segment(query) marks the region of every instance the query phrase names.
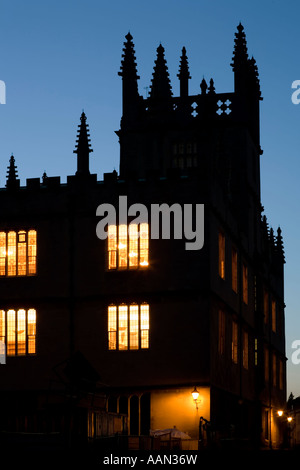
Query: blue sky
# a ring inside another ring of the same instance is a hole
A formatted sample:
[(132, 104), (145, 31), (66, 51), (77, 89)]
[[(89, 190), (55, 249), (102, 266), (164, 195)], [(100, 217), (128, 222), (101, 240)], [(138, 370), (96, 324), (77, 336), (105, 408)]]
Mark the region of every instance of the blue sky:
[(31, 177), (41, 177), (45, 170), (49, 176), (60, 176), (63, 183), (76, 169), (76, 157), (73, 152), (80, 115), (83, 109), (87, 115), (94, 152), (91, 156), (91, 171), (98, 174), (98, 179), (102, 179), (103, 174), (119, 167), (119, 145), (114, 131), (119, 129), (121, 113), (121, 80), (118, 74), (125, 34), (130, 31), (134, 39), (139, 75), (139, 92), (145, 95), (151, 80), (156, 50), (160, 42), (164, 47), (174, 94), (179, 92), (177, 73), (182, 46), (186, 47), (192, 76), (189, 92), (198, 94), (203, 76), (208, 80), (213, 76), (217, 92), (233, 92), (233, 74), (230, 66), (236, 27), (240, 21), (245, 27), (249, 54), (255, 57), (259, 70), (263, 100), (261, 104), (261, 145), (264, 152), (261, 159), (262, 201), (270, 224), (276, 230), (279, 224), (283, 232), (287, 263), (285, 267), (286, 322), (288, 369), (288, 391), (300, 396), (300, 366), (291, 364), (292, 342), (300, 337), (300, 317), (298, 292), (300, 257), (299, 249), (300, 151), (299, 147), (300, 105), (291, 104), (292, 82), (300, 79), (300, 61), (298, 47), (300, 36), (299, 22), (300, 4), (295, 0), (284, 2), (278, 0), (250, 1), (154, 0), (150, 2), (131, 0), (126, 1), (72, 0), (27, 0), (1, 0), (0, 5), (1, 20), (0, 37), (0, 79), (6, 83), (6, 105), (0, 105), (0, 186), (4, 187), (9, 156), (14, 153), (22, 185)]

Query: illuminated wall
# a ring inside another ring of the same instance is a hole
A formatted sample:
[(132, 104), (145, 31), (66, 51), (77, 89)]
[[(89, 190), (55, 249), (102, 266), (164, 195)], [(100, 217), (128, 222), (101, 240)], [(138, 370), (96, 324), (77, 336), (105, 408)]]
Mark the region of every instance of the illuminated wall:
[(193, 387), (168, 390), (159, 390), (151, 392), (151, 429), (165, 429), (174, 427), (188, 434), (193, 439), (198, 439), (199, 433), (199, 420), (201, 416), (210, 421), (210, 389), (207, 387), (197, 387), (199, 394), (198, 410), (191, 394)]

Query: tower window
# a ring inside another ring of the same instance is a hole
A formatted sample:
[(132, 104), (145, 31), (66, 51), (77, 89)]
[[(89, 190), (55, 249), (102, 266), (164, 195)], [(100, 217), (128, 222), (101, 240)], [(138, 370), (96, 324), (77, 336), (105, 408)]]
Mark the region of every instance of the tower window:
[(219, 275), (224, 281), (225, 277), (225, 237), (224, 233), (220, 232), (219, 233)]
[(0, 232), (0, 276), (28, 276), (36, 274), (37, 237), (37, 234), (35, 230), (24, 231), (26, 230), (21, 230), (17, 232), (16, 231)]
[(248, 332), (244, 331), (243, 334), (243, 367), (246, 369), (248, 369), (248, 354), (249, 350), (248, 345)]
[(122, 304), (118, 306), (114, 305), (108, 307), (108, 346), (109, 350), (128, 350), (149, 349), (149, 331), (150, 327), (149, 322), (149, 304), (143, 304), (142, 305), (132, 304), (128, 305)]
[(272, 312), (271, 310), (272, 316), (272, 331), (275, 333), (277, 329), (276, 326), (277, 326), (276, 315), (276, 302), (273, 298), (272, 300)]
[(0, 340), (6, 344), (6, 350), (7, 356), (15, 356), (35, 354), (36, 352), (36, 309), (21, 309), (15, 310), (11, 309), (7, 311), (0, 310)]
[(238, 360), (238, 325), (236, 321), (233, 321), (232, 324), (232, 359), (233, 363), (237, 364)]
[(148, 223), (143, 223), (139, 224), (129, 224), (129, 226), (123, 224), (118, 226), (116, 225), (108, 225), (108, 265), (109, 269), (118, 269), (137, 268), (139, 267), (144, 268), (149, 266), (149, 227)]

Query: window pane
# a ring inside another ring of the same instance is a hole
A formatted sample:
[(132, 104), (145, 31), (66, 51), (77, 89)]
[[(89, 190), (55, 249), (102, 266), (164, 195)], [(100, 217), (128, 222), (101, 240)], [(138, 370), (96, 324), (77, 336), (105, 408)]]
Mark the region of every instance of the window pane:
[(26, 258), (27, 252), (26, 254), (27, 249), (26, 238), (26, 232), (22, 231), (21, 231), (19, 232), (18, 233), (18, 275), (26, 275)]
[(237, 322), (233, 321), (232, 326), (232, 361), (235, 363), (239, 362), (238, 361), (238, 327)]
[(149, 227), (148, 223), (143, 223), (141, 224), (140, 225), (140, 266), (148, 266), (149, 264)]
[(246, 369), (248, 369), (248, 334), (247, 332), (243, 332), (243, 367)]
[(130, 224), (129, 227), (129, 266), (132, 267), (137, 267), (138, 265), (138, 225), (136, 224)]
[(149, 348), (149, 304), (145, 304), (141, 306), (141, 348)]
[(16, 335), (16, 326), (15, 311), (10, 309), (7, 313), (7, 355), (15, 355), (16, 353), (16, 347), (15, 343)]
[(233, 288), (234, 292), (237, 292), (237, 284), (238, 274), (237, 255), (237, 251), (234, 249), (232, 249), (232, 290)]
[(118, 247), (119, 261), (119, 267), (122, 268), (126, 268), (127, 266), (127, 225), (120, 225), (119, 228), (119, 243)]
[(6, 233), (4, 232), (0, 232), (0, 275), (2, 276), (6, 275)]
[(27, 319), (27, 325), (28, 345), (28, 353), (31, 354), (35, 354), (36, 352), (36, 313), (35, 309), (30, 309), (28, 310)]
[(131, 305), (130, 308), (130, 349), (138, 349), (139, 345), (139, 340), (138, 335), (139, 331), (138, 312), (138, 306), (136, 305)]
[(117, 307), (115, 306), (110, 306), (108, 309), (108, 334), (109, 346), (109, 350), (115, 350), (117, 347)]
[(219, 232), (219, 274), (222, 279), (225, 279), (225, 237), (223, 233)]
[(275, 332), (276, 332), (276, 303), (274, 299), (272, 299), (272, 331)]
[(108, 260), (109, 265), (109, 269), (115, 269), (117, 266), (117, 229), (116, 225), (109, 225), (108, 228), (108, 248), (109, 262)]
[(119, 349), (121, 350), (128, 349), (128, 307), (126, 306), (119, 306), (118, 312), (119, 314), (118, 329)]
[(26, 335), (25, 318), (26, 314), (25, 310), (21, 309), (23, 310), (18, 310), (17, 315), (17, 354), (20, 355), (25, 355), (26, 351)]
[(4, 342), (5, 342), (5, 312), (4, 310), (0, 310), (0, 340)]
[(37, 273), (36, 272), (36, 254), (37, 250), (36, 237), (36, 231), (31, 229), (28, 233), (28, 274), (32, 275)]
[(8, 250), (7, 254), (8, 272), (7, 271), (8, 276), (12, 276), (16, 275), (16, 232), (9, 232), (8, 235)]

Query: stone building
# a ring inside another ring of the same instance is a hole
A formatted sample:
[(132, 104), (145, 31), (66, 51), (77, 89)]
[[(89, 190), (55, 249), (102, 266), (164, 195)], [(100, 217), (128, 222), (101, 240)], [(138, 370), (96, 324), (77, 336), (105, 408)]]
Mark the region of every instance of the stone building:
[[(10, 158), (6, 187), (0, 190), (1, 221), (0, 226), (0, 339), (6, 350), (6, 363), (0, 366), (0, 428), (4, 436), (20, 433), (56, 433), (64, 438), (85, 441), (118, 434), (131, 436), (139, 447), (154, 430), (175, 428), (188, 434), (194, 442), (206, 445), (208, 436), (219, 446), (233, 439), (251, 445), (277, 446), (280, 440), (275, 413), (284, 406), (286, 398), (286, 366), (284, 320), (284, 255), (281, 231), (269, 228), (260, 197), (260, 160), (261, 156), (259, 111), (261, 96), (257, 67), (254, 58), (249, 58), (244, 30), (240, 23), (235, 36), (233, 58), (234, 92), (217, 92), (213, 80), (201, 82), (199, 95), (189, 95), (190, 75), (186, 48), (182, 49), (178, 73), (180, 96), (173, 96), (163, 45), (158, 46), (149, 97), (139, 95), (133, 38), (128, 33), (124, 46), (120, 72), (123, 90), (122, 117), (118, 136), (120, 144), (120, 168), (99, 180), (89, 169), (91, 147), (86, 116), (82, 112), (75, 151), (78, 170), (62, 184), (59, 177), (28, 178), (25, 186), (20, 185), (14, 156)], [(150, 215), (154, 205), (161, 212), (159, 236), (152, 237), (152, 218), (135, 218), (134, 204), (142, 204)], [(98, 207), (107, 203), (116, 208), (116, 221), (107, 225), (107, 239), (98, 238), (96, 230), (105, 214)], [(122, 195), (133, 212), (125, 221), (118, 210)], [(186, 227), (185, 208), (191, 208), (193, 226)], [(203, 229), (204, 244), (192, 245), (192, 237), (199, 235)], [(197, 208), (204, 205), (204, 225), (199, 223)], [(170, 221), (170, 238), (162, 238), (163, 233)]]

